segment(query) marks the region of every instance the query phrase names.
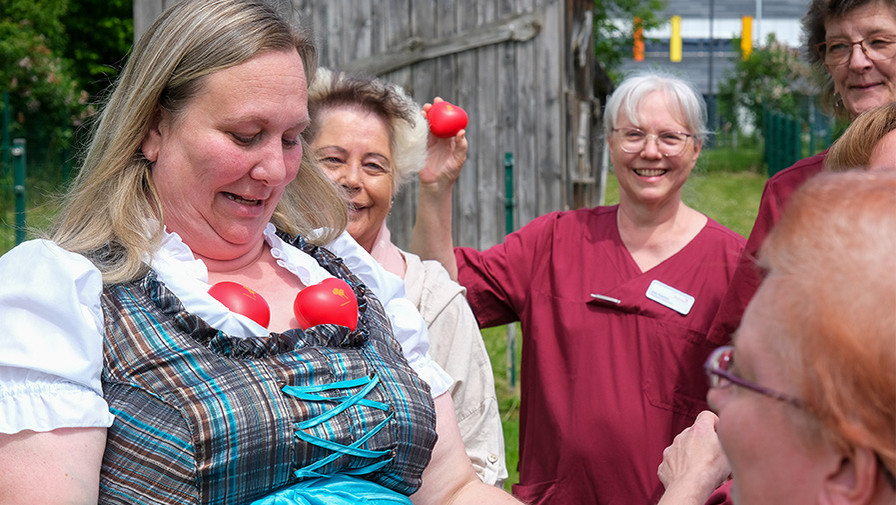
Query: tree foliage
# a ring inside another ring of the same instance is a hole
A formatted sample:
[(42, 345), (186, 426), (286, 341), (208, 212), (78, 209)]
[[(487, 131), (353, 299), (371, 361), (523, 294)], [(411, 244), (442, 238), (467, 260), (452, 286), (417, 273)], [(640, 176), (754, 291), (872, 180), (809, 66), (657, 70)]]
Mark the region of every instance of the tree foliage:
[(0, 6), (5, 14), (0, 21), (0, 91), (8, 92), (12, 111), (11, 136), (27, 138), (29, 145), (36, 143), (56, 142), (65, 136), (65, 127), (80, 120), (84, 98), (81, 94), (70, 65), (61, 55), (58, 48), (64, 45), (66, 38), (60, 18), (65, 12), (66, 0), (50, 0), (37, 2), (0, 0)]
[(620, 79), (618, 69), (625, 58), (631, 55), (634, 38), (635, 26), (635, 18), (639, 19), (644, 31), (660, 27), (666, 20), (658, 18), (658, 14), (663, 12), (666, 6), (666, 0), (594, 0), (594, 42), (596, 58), (599, 63), (615, 83)]
[[(12, 123), (9, 128), (11, 137), (25, 137), (30, 159), (43, 163), (60, 161), (50, 156), (71, 144), (75, 131), (94, 111), (95, 96), (104, 87), (96, 76), (114, 76), (117, 70), (104, 62), (119, 62), (130, 45), (132, 30), (130, 0), (0, 0), (0, 92), (8, 93)], [(126, 17), (119, 17), (113, 5), (127, 5)], [(99, 16), (90, 16), (89, 12), (103, 13)]]
[[(812, 86), (812, 71), (810, 65), (800, 57), (798, 49), (792, 48), (776, 39), (774, 33), (769, 33), (764, 45), (754, 48), (747, 60), (739, 59), (733, 71), (719, 85), (719, 105), (721, 115), (727, 118), (733, 127), (740, 129), (748, 125), (742, 124), (744, 116), (741, 111), (746, 113), (746, 122), (761, 129), (761, 122), (763, 107), (768, 107), (789, 115), (800, 117), (804, 116), (804, 108), (808, 100), (817, 93)], [(739, 49), (740, 39), (735, 39), (731, 42)]]
[(73, 63), (79, 83), (92, 98), (101, 96), (109, 87), (118, 74), (130, 49), (134, 37), (133, 22), (133, 0), (69, 0), (68, 12), (62, 21), (69, 39), (64, 49), (64, 56)]

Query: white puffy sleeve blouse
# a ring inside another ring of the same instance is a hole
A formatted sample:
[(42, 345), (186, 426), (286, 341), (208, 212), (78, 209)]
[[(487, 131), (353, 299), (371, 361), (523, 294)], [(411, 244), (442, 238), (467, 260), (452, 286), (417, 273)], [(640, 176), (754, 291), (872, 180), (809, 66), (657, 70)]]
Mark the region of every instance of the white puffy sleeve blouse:
[[(93, 264), (81, 255), (67, 251), (47, 240), (33, 240), (19, 245), (0, 258), (0, 429), (0, 433), (15, 433), (23, 430), (46, 431), (64, 427), (110, 427), (114, 419), (102, 396), (103, 316), (100, 304), (103, 277)], [(404, 282), (398, 277), (385, 271), (346, 232), (328, 246), (379, 298), (392, 322), (394, 334), (411, 366), (431, 386), (433, 398), (447, 392), (452, 380), (428, 355), (429, 341), (425, 323), (412, 303), (404, 297)], [(177, 234), (166, 234), (161, 248), (147, 261), (161, 280), (182, 302), (186, 309), (230, 335), (243, 337), (264, 334), (268, 331), (247, 317), (231, 312), (208, 294), (208, 272), (203, 262), (195, 258)], [(278, 264), (294, 274), (307, 286), (332, 276), (311, 257), (280, 240), (271, 224), (267, 226), (265, 237)]]

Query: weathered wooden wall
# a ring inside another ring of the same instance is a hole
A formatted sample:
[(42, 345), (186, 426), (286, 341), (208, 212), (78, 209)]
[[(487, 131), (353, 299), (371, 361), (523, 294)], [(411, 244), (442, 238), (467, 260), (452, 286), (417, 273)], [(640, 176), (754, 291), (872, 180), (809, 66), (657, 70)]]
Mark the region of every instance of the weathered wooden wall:
[[(462, 106), (470, 114), (468, 159), (455, 192), (454, 243), (483, 249), (501, 241), (506, 233), (505, 196), (505, 154), (512, 154), (514, 171), (513, 208), (515, 228), (546, 212), (597, 204), (601, 193), (599, 172), (602, 138), (599, 128), (601, 97), (594, 98), (595, 66), (592, 47), (591, 0), (291, 0), (318, 38), (322, 66), (379, 75), (401, 85), (422, 104), (438, 96)], [(416, 183), (410, 183), (400, 191), (389, 219), (395, 243), (406, 246), (416, 209)], [(135, 32), (140, 33), (150, 21), (137, 20), (142, 11), (153, 18), (170, 0), (135, 0)]]

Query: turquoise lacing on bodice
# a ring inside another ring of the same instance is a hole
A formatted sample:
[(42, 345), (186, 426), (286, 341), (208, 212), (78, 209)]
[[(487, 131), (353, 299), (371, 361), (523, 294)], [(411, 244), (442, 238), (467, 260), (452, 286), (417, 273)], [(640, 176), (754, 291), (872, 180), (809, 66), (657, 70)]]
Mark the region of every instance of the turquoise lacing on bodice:
[[(391, 407), (384, 403), (364, 398), (379, 382), (379, 377), (373, 373), (369, 376), (320, 385), (286, 386), (282, 388), (283, 392), (306, 402), (327, 403), (335, 403), (336, 405), (311, 418), (295, 424), (295, 436), (308, 443), (333, 451), (330, 456), (295, 470), (294, 475), (301, 479), (313, 477), (327, 477), (317, 470), (334, 461), (341, 456), (346, 455), (367, 459), (378, 459), (391, 453), (391, 450), (371, 450), (361, 448), (364, 444), (386, 426), (394, 416)], [(322, 424), (344, 411), (357, 405), (362, 405), (389, 413), (386, 418), (350, 445), (346, 445), (309, 434), (305, 430)], [(374, 472), (390, 463), (394, 458), (390, 457), (359, 468), (339, 472), (351, 475), (364, 475)], [(359, 391), (348, 396), (331, 397), (318, 394), (323, 391), (354, 388), (363, 386)]]

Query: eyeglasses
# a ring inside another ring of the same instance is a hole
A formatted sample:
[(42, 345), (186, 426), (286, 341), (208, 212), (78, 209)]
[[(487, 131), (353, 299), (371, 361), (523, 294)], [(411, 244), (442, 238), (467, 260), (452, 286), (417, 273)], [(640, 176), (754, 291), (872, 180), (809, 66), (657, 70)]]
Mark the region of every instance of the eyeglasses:
[(804, 405), (799, 399), (784, 393), (778, 392), (760, 385), (753, 383), (734, 375), (731, 371), (734, 365), (734, 346), (723, 346), (714, 350), (705, 363), (704, 368), (707, 374), (710, 386), (714, 388), (722, 388), (730, 386), (732, 383), (776, 400), (785, 402), (802, 409)]
[(885, 34), (887, 35), (876, 35), (872, 37), (855, 41), (837, 39), (823, 42), (815, 45), (815, 49), (826, 65), (836, 66), (848, 63), (853, 53), (853, 46), (859, 45), (868, 59), (878, 61), (893, 58), (896, 54), (896, 35)]
[(611, 131), (621, 134), (620, 146), (623, 151), (630, 154), (642, 152), (646, 146), (647, 141), (653, 139), (656, 143), (658, 151), (663, 155), (667, 157), (672, 156), (676, 156), (682, 152), (692, 135), (687, 133), (676, 131), (667, 131), (654, 134), (649, 134), (637, 128), (615, 128)]
[[(714, 350), (705, 363), (704, 368), (707, 374), (710, 386), (714, 388), (724, 388), (734, 384), (776, 400), (787, 403), (807, 412), (810, 412), (802, 401), (790, 395), (772, 390), (763, 386), (750, 382), (731, 373), (731, 369), (734, 363), (733, 346), (723, 346)], [(889, 485), (896, 490), (896, 478), (890, 470), (885, 466), (879, 453), (875, 452), (878, 465)]]

